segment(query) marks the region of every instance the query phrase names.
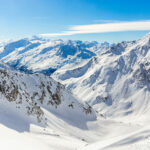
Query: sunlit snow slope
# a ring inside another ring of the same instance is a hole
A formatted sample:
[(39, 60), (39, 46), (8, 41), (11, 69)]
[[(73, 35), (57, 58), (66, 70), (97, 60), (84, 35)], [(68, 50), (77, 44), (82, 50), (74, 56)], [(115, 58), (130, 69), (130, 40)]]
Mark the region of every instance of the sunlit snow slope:
[(144, 114), (150, 112), (149, 106), (150, 106), (149, 96), (150, 98), (150, 34), (147, 34), (145, 37), (139, 40), (131, 42), (122, 42), (110, 47), (107, 51), (103, 52), (101, 55), (94, 57), (86, 63), (77, 66), (65, 67), (65, 66), (54, 73), (52, 77), (64, 84), (69, 89), (82, 100), (88, 102), (93, 106), (94, 106), (97, 111), (105, 116), (126, 116), (130, 114)]

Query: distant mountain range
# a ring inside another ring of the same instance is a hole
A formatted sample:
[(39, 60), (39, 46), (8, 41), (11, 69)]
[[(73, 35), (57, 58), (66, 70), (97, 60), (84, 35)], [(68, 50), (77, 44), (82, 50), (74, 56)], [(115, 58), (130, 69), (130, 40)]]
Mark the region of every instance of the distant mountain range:
[(34, 37), (29, 39), (30, 38), (22, 39), (17, 41), (1, 44), (0, 51), (0, 59), (4, 62), (8, 64), (12, 67), (21, 71), (23, 71), (29, 73), (40, 72), (49, 75), (66, 64), (75, 63), (81, 62), (81, 61), (89, 59), (96, 55), (96, 53), (102, 50), (104, 50), (108, 48), (110, 44), (106, 42), (101, 44), (98, 43), (94, 41), (95, 42), (70, 41), (72, 40), (67, 41), (59, 40), (48, 40), (37, 37)]

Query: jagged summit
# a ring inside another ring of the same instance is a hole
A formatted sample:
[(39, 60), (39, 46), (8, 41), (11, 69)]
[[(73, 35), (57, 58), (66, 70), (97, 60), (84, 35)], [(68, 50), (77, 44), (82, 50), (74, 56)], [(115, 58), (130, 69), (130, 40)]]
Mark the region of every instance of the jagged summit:
[(139, 43), (141, 45), (149, 45), (150, 43), (150, 32), (148, 33), (144, 36), (144, 37), (137, 41), (137, 43)]
[(150, 38), (150, 32), (149, 32), (142, 38)]

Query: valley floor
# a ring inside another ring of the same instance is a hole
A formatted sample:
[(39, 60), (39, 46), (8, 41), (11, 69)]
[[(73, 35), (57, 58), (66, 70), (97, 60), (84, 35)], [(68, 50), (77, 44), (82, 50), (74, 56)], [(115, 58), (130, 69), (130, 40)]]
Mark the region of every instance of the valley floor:
[(3, 125), (0, 125), (0, 145), (3, 150), (42, 150), (99, 150), (150, 150), (150, 127), (147, 121), (144, 121), (144, 117), (141, 117), (140, 120), (135, 117), (118, 118), (113, 120), (105, 118), (99, 116), (96, 121), (90, 121), (85, 124), (81, 120), (79, 128), (76, 124), (71, 124), (71, 123), (53, 115), (52, 113), (46, 112), (47, 118), (49, 118), (47, 128), (40, 127), (36, 125), (30, 124), (30, 132), (24, 131), (26, 132), (19, 132), (9, 128)]

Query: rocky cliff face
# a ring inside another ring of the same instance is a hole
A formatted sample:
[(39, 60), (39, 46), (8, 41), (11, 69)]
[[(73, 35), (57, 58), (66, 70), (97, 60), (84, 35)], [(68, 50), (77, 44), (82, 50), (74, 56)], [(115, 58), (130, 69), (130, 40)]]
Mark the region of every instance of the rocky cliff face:
[[(9, 102), (17, 108), (15, 109), (20, 109), (24, 114), (32, 117), (36, 119), (38, 122), (43, 124), (43, 121), (46, 125), (46, 120), (47, 120), (44, 114), (44, 110), (48, 111), (66, 118), (68, 117), (68, 114), (72, 115), (76, 115), (77, 117), (84, 116), (85, 118), (94, 119), (95, 117), (93, 109), (87, 104), (85, 104), (81, 102), (76, 98), (67, 90), (66, 90), (64, 86), (59, 83), (55, 81), (51, 78), (47, 76), (40, 74), (34, 74), (30, 75), (17, 72), (10, 69), (7, 69), (3, 67), (1, 67), (0, 70), (0, 100), (4, 102), (5, 104), (5, 101)], [(5, 65), (1, 63), (1, 65)]]

